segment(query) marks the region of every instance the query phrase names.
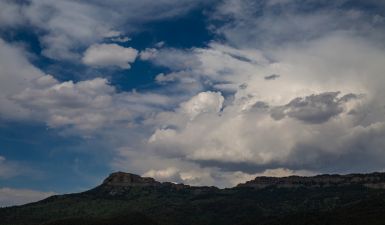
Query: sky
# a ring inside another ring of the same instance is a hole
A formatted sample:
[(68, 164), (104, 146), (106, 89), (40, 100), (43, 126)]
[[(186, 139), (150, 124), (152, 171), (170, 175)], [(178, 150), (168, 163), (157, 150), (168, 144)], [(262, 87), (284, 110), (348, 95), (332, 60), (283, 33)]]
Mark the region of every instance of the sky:
[(282, 176), (297, 175), (306, 176), (325, 173), (361, 173), (385, 170), (385, 0), (196, 0), (109, 0), (0, 0), (0, 207), (36, 201), (51, 195), (84, 191), (97, 185), (111, 172), (122, 171), (153, 177), (158, 180), (189, 184), (230, 187), (258, 176)]

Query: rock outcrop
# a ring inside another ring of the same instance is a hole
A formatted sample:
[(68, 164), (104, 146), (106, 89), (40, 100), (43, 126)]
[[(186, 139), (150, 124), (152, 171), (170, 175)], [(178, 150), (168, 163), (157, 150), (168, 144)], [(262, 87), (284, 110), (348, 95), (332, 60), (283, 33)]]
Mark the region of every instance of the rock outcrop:
[(159, 186), (162, 184), (161, 183), (152, 178), (148, 177), (142, 177), (138, 175), (129, 173), (121, 172), (116, 172), (111, 174), (104, 180), (102, 185), (106, 186), (125, 187), (130, 187), (139, 186), (143, 187), (148, 186)]
[(310, 177), (302, 177), (298, 176), (282, 177), (281, 178), (275, 177), (256, 177), (255, 179), (242, 184), (238, 184), (237, 187), (251, 187), (257, 189), (272, 187), (283, 188), (289, 188), (306, 187), (310, 188), (325, 187), (342, 187), (346, 186), (359, 185), (370, 188), (385, 189), (385, 173), (372, 173), (370, 174), (360, 174), (338, 175), (321, 175)]
[(136, 189), (140, 188), (149, 189), (154, 189), (168, 191), (175, 191), (188, 190), (195, 194), (208, 193), (218, 190), (218, 188), (214, 187), (207, 187), (203, 186), (201, 187), (197, 187), (186, 185), (182, 183), (179, 184), (170, 182), (159, 182), (152, 178), (148, 177), (142, 177), (138, 175), (130, 173), (120, 172), (116, 172), (111, 174), (104, 180), (102, 184), (95, 188), (89, 191), (94, 194), (96, 192), (102, 195), (114, 196), (125, 195), (130, 192), (133, 188)]

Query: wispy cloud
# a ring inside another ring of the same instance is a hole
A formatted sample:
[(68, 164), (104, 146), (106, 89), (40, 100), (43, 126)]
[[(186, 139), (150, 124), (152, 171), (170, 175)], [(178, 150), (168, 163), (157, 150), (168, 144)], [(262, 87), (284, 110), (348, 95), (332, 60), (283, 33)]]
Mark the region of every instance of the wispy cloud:
[(29, 203), (41, 200), (53, 195), (57, 194), (53, 192), (44, 192), (26, 189), (17, 189), (4, 187), (0, 187), (0, 207), (4, 207), (18, 205)]

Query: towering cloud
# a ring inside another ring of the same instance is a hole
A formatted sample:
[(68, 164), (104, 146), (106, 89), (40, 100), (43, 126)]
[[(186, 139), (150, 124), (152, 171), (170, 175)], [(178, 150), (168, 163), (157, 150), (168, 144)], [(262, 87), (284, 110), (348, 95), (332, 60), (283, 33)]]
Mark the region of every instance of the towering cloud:
[[(0, 18), (8, 13), (19, 13), (20, 17), (6, 16), (7, 20), (0, 20), (3, 29), (27, 23), (42, 32), (37, 35), (42, 55), (31, 55), (20, 45), (0, 41), (0, 98), (2, 118), (20, 122), (32, 121), (49, 126), (54, 131), (65, 131), (66, 135), (92, 140), (108, 152), (110, 167), (179, 182), (228, 186), (258, 174), (306, 174), (328, 172), (365, 172), (371, 170), (383, 170), (384, 158), (385, 84), (384, 5), (375, 1), (280, 1), (224, 0), (215, 2), (204, 15), (213, 39), (200, 45), (186, 48), (160, 44), (132, 48), (112, 43), (135, 31), (140, 34), (142, 24), (156, 19), (171, 18), (199, 5), (200, 1), (163, 0), (159, 1), (78, 1), (64, 0), (54, 4), (47, 0), (32, 0), (23, 5), (7, 1), (0, 3)], [(121, 88), (120, 79), (108, 79), (118, 71), (122, 77), (132, 65), (140, 64), (134, 82), (148, 75), (153, 81), (131, 90)], [(82, 66), (84, 75), (77, 79), (67, 74), (48, 74), (42, 70), (54, 71), (51, 66)], [(46, 57), (57, 60), (48, 68), (33, 62), (33, 57)], [(110, 70), (115, 67), (123, 70)], [(97, 74), (90, 78), (89, 73)]]

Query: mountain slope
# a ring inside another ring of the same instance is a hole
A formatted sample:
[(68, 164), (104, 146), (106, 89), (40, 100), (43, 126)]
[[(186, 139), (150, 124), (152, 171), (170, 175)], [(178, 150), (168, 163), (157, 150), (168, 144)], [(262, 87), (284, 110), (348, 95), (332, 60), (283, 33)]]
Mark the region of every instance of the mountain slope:
[(284, 224), (353, 224), (357, 221), (371, 221), (371, 224), (382, 224), (385, 213), (385, 190), (383, 189), (385, 181), (385, 174), (381, 173), (366, 174), (338, 175), (326, 175), (311, 177), (297, 177), (277, 178), (261, 177), (229, 189), (219, 189), (215, 187), (196, 187), (180, 184), (158, 182), (151, 178), (144, 178), (133, 174), (118, 172), (108, 176), (100, 186), (82, 193), (54, 196), (38, 202), (21, 206), (0, 209), (0, 225), (37, 225), (41, 224), (52, 225), (58, 224), (75, 225), (98, 224), (132, 225), (136, 224), (183, 225), (215, 224), (222, 225), (233, 225), (260, 224), (267, 225)]

